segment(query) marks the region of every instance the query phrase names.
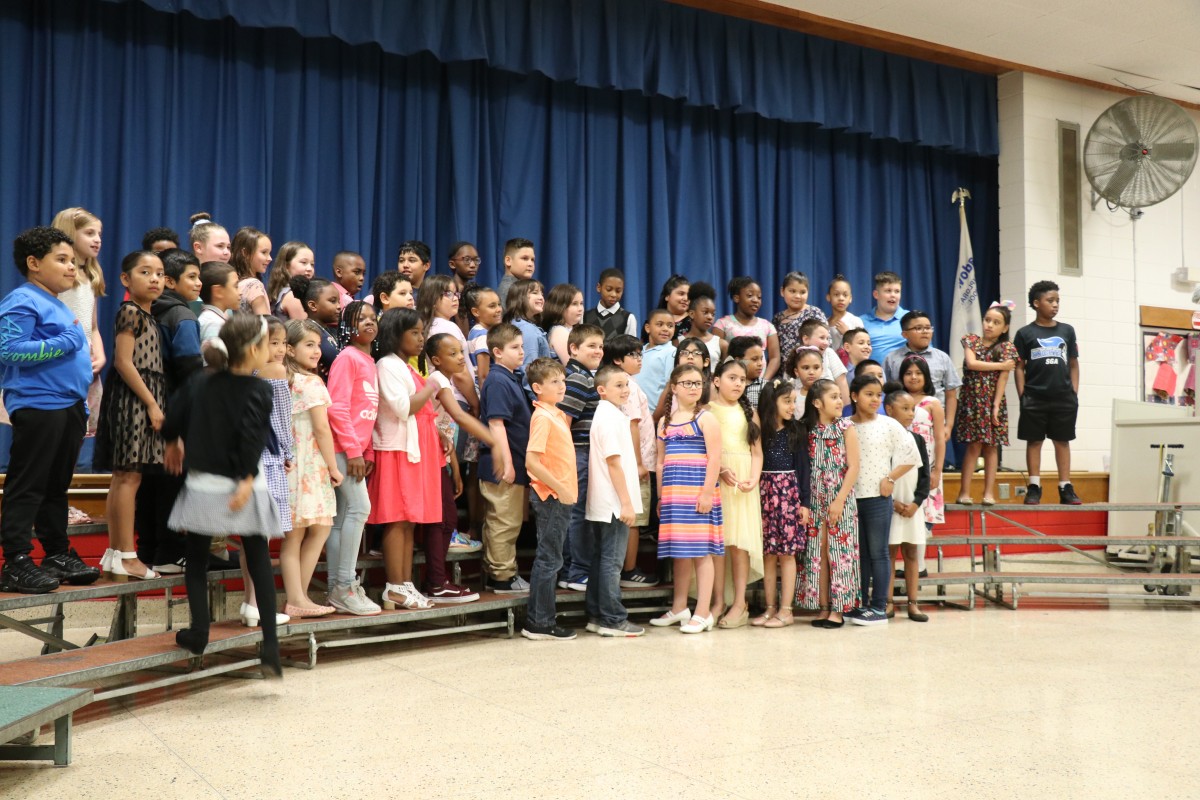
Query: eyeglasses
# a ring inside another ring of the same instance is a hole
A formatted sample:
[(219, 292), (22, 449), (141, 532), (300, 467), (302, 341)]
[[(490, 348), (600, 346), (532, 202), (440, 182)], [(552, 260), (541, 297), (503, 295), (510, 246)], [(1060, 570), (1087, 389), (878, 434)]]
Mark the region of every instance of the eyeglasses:
[(471, 265), (475, 265), (477, 266), (481, 264), (481, 258), (477, 257), (460, 257), (453, 260), (466, 264)]
[(441, 295), (446, 299), (460, 299), (461, 295), (458, 291), (446, 291)]
[(930, 333), (935, 329), (931, 326), (913, 326), (905, 330), (908, 331), (924, 333)]
[(703, 381), (693, 381), (681, 381), (677, 382), (676, 386), (686, 389), (694, 390), (703, 388)]
[(637, 360), (642, 360), (643, 356), (642, 352), (637, 352), (631, 353), (624, 357), (629, 358), (633, 358)]

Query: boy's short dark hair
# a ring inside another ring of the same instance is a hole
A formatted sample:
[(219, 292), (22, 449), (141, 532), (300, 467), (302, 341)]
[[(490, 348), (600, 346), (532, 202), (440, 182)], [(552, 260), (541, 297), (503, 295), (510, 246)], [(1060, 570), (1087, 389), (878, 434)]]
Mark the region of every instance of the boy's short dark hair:
[(514, 238), (507, 241), (505, 245), (504, 254), (506, 257), (514, 255), (519, 250), (525, 248), (534, 248), (535, 246), (531, 240), (524, 238)]
[(598, 326), (584, 323), (582, 323), (572, 327), (568, 337), (568, 352), (578, 348), (589, 338), (594, 337), (598, 337), (602, 340), (606, 337), (603, 329)]
[[(201, 287), (200, 298), (202, 302), (207, 303), (211, 302), (211, 294), (213, 286), (223, 286), (227, 284), (229, 275), (236, 271), (229, 263), (211, 261), (201, 264)], [(300, 297), (301, 302), (304, 303), (304, 298)]]
[(874, 276), (873, 280), (875, 289), (879, 289), (883, 286), (894, 283), (902, 285), (902, 279), (897, 273), (890, 271), (881, 271)]
[(855, 366), (855, 374), (857, 375), (864, 367), (873, 366), (879, 367), (882, 371), (883, 368), (881, 363), (873, 359), (865, 359)]
[(157, 242), (164, 241), (171, 241), (177, 249), (179, 246), (179, 238), (177, 233), (170, 228), (164, 227), (157, 227), (147, 230), (142, 239), (142, 250), (151, 250), (153, 245)]
[(431, 260), (431, 250), (427, 244), (418, 240), (410, 240), (402, 243), (398, 249), (397, 258), (409, 252), (416, 254), (422, 263), (429, 263)]
[(1047, 280), (1043, 280), (1034, 283), (1030, 288), (1028, 294), (1028, 302), (1031, 309), (1033, 308), (1033, 303), (1049, 292), (1054, 291), (1059, 291), (1060, 287), (1055, 282)]
[(763, 347), (763, 342), (758, 336), (739, 336), (734, 338), (729, 342), (728, 351), (728, 357), (735, 359), (743, 359), (750, 348), (757, 347)]
[(13, 256), (16, 267), (23, 276), (27, 276), (28, 272), (27, 260), (30, 255), (39, 260), (46, 256), (57, 244), (64, 243), (73, 247), (73, 239), (66, 233), (56, 228), (48, 226), (38, 226), (25, 230), (14, 239), (13, 248)]
[(342, 250), (335, 253), (331, 263), (336, 266), (340, 260), (350, 258), (363, 258), (361, 254), (354, 251)]
[(526, 370), (526, 377), (531, 388), (536, 384), (544, 384), (548, 379), (557, 375), (565, 375), (565, 369), (559, 360), (547, 357), (541, 357), (534, 360)]
[(600, 274), (597, 283), (602, 285), (606, 280), (613, 279), (618, 279), (624, 282), (625, 278), (623, 271), (618, 268), (612, 267), (603, 270)]
[(177, 282), (189, 266), (200, 267), (200, 262), (193, 252), (176, 247), (160, 252), (159, 256), (164, 266), (164, 274)]
[(855, 328), (847, 331), (843, 337), (843, 345), (853, 342), (855, 338), (860, 335), (866, 335), (870, 337), (869, 332), (864, 328)]
[(905, 331), (909, 330), (912, 324), (921, 319), (932, 321), (930, 316), (926, 311), (914, 309), (902, 316), (900, 320), (901, 330)]
[(673, 318), (673, 316), (669, 310), (665, 308), (654, 308), (649, 311), (645, 322), (648, 323), (657, 316), (664, 315), (669, 316)]
[(510, 323), (502, 323), (495, 326), (488, 331), (487, 338), (487, 345), (489, 353), (494, 354), (495, 349), (501, 349), (516, 339), (522, 337), (521, 330), (516, 326)]
[(636, 337), (626, 334), (622, 334), (605, 341), (602, 364), (613, 364), (636, 353), (642, 353), (642, 342)]
[(829, 328), (828, 324), (819, 319), (813, 318), (809, 318), (802, 323), (798, 330), (798, 336), (803, 342), (803, 339), (813, 335), (816, 329), (820, 327)]
[(383, 308), (380, 298), (384, 295), (390, 294), (401, 281), (411, 283), (410, 278), (395, 270), (388, 270), (376, 277), (371, 286), (373, 304), (377, 312), (382, 312)]
[(607, 386), (608, 382), (618, 376), (627, 375), (622, 369), (614, 364), (603, 364), (596, 372), (594, 378), (594, 385), (599, 386), (603, 385)]

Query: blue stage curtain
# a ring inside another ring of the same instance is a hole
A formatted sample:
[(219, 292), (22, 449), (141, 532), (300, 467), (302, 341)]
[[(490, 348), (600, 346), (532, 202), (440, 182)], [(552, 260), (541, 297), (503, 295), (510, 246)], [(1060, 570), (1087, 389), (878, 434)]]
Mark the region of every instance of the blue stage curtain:
[[(538, 276), (547, 286), (569, 280), (582, 288), (590, 305), (598, 271), (614, 264), (627, 271), (626, 305), (641, 318), (673, 271), (723, 287), (734, 274), (754, 274), (763, 284), (766, 316), (778, 309), (778, 279), (794, 268), (809, 273), (818, 302), (831, 275), (841, 271), (853, 281), (859, 313), (871, 307), (870, 275), (886, 267), (905, 276), (904, 305), (929, 309), (938, 323), (937, 342), (946, 344), (959, 226), (949, 194), (960, 185), (973, 191), (969, 214), (983, 301), (994, 299), (998, 283), (997, 160), (688, 104), (639, 92), (585, 88), (545, 77), (493, 69), (478, 61), (440, 62), (427, 53), (403, 57), (330, 39), (306, 39), (292, 31), (252, 28), (154, 11), (139, 3), (113, 4), (74, 0), (15, 0), (0, 7), (0, 234), (8, 243), (23, 227), (48, 223), (58, 208), (82, 204), (100, 216), (106, 229), (102, 260), (112, 289), (100, 306), (101, 330), (110, 330), (120, 292), (117, 265), (148, 228), (166, 224), (185, 234), (188, 214), (206, 209), (231, 231), (248, 223), (269, 232), (276, 248), (289, 239), (303, 239), (315, 247), (319, 273), (328, 274), (333, 253), (346, 247), (365, 254), (370, 277), (395, 266), (397, 244), (418, 238), (434, 247), (434, 269), (445, 270), (447, 245), (462, 238), (476, 243), (484, 260), (479, 279), (497, 281), (505, 239), (526, 235), (538, 244)], [(8, 292), (22, 280), (12, 267), (0, 271), (0, 291)]]
[(111, 2), (140, 2), (157, 10), (215, 20), (230, 18), (243, 27), (292, 29), (307, 38), (334, 38), (352, 45), (375, 44), (388, 54), (408, 56), (427, 52), (444, 64), (471, 60), (521, 75), (534, 73), (584, 87), (628, 91), (684, 101), (685, 105), (734, 110), (770, 118), (982, 155), (999, 153), (995, 77), (886, 53), (657, 0), (235, 0), (107, 0)]

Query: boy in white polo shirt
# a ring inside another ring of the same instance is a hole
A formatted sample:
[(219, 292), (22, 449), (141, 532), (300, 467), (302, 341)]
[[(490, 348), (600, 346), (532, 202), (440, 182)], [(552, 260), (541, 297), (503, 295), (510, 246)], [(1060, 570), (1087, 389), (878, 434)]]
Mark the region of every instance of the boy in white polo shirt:
[(595, 388), (600, 397), (590, 429), (589, 476), (586, 503), (586, 520), (598, 524), (585, 526), (592, 566), (586, 591), (586, 602), (589, 620), (587, 630), (609, 637), (636, 637), (644, 634), (644, 629), (629, 622), (627, 612), (620, 600), (620, 575), (625, 553), (629, 527), (642, 510), (636, 458), (630, 433), (630, 420), (619, 409), (629, 398), (629, 377), (620, 367), (610, 364), (601, 367), (595, 374)]

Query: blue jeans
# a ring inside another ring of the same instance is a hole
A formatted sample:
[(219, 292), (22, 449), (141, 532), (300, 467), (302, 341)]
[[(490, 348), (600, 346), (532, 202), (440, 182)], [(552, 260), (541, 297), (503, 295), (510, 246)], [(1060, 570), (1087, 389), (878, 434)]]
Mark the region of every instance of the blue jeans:
[(607, 627), (615, 626), (627, 619), (628, 614), (620, 600), (620, 574), (627, 546), (629, 527), (614, 516), (609, 523), (588, 522), (584, 535), (593, 568), (589, 577), (586, 592), (586, 603), (589, 620), (595, 620)]
[(576, 446), (576, 462), (578, 477), (578, 500), (571, 509), (570, 524), (564, 549), (564, 562), (561, 574), (568, 582), (579, 582), (588, 579), (592, 560), (588, 537), (589, 529), (597, 524), (586, 520), (586, 503), (588, 487), (589, 448)]
[(859, 527), (861, 576), (861, 598), (863, 607), (869, 606), (876, 611), (885, 612), (892, 585), (890, 571), (889, 536), (893, 505), (892, 497), (857, 498)]
[(347, 476), (347, 459), (345, 453), (336, 453), (337, 468), (345, 477), (341, 485), (335, 488), (337, 511), (325, 546), (327, 561), (328, 585), (329, 589), (348, 587), (355, 579), (355, 570), (360, 550), (363, 532), (371, 508), (366, 479), (357, 479)]
[(527, 614), (528, 624), (545, 629), (555, 624), (556, 606), (556, 580), (563, 563), (563, 552), (572, 506), (565, 505), (552, 496), (543, 501), (531, 488), (530, 497), (537, 527), (537, 549), (530, 577), (530, 587)]

